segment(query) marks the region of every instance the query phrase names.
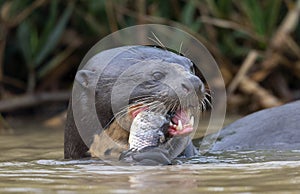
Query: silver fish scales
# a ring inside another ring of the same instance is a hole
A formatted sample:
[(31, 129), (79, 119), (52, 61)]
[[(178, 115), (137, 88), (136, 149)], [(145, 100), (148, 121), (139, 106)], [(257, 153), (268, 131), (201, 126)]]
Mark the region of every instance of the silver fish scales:
[(128, 142), (129, 142), (129, 149), (132, 150), (140, 150), (144, 148), (154, 146), (158, 146), (166, 141), (166, 137), (165, 136), (168, 126), (168, 121), (164, 115), (160, 113), (148, 111), (147, 110), (139, 113), (134, 119), (131, 126), (130, 130), (130, 134)]

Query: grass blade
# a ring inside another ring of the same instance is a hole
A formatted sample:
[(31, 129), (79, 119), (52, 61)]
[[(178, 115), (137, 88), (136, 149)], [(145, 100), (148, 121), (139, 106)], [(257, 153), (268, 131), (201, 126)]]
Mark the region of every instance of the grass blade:
[(17, 32), (17, 37), (22, 54), (25, 60), (27, 66), (30, 67), (32, 63), (32, 51), (30, 43), (30, 27), (29, 23), (25, 21), (18, 27)]
[(40, 51), (36, 57), (34, 63), (36, 67), (40, 65), (43, 61), (51, 52), (54, 49), (58, 42), (64, 30), (73, 10), (73, 6), (71, 5), (69, 5), (63, 14), (56, 26), (51, 32), (48, 38), (41, 49), (40, 50)]

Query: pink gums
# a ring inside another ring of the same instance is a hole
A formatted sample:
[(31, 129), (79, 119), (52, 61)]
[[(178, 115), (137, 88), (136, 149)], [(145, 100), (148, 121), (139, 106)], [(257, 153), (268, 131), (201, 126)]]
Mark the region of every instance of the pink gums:
[(186, 111), (182, 110), (177, 110), (174, 117), (172, 118), (172, 122), (177, 125), (178, 125), (178, 121), (181, 120), (183, 127), (183, 129), (182, 130), (178, 130), (172, 126), (169, 127), (169, 130), (168, 130), (171, 135), (176, 136), (182, 135), (186, 135), (192, 132), (193, 130), (193, 126), (189, 123), (190, 119), (189, 116)]

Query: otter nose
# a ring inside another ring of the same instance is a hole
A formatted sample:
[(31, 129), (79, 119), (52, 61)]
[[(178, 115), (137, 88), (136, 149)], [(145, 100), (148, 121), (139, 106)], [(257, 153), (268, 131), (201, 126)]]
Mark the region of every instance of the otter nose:
[(189, 93), (190, 92), (190, 88), (192, 87), (187, 86), (187, 84), (186, 83), (182, 83), (181, 85), (183, 89), (184, 92)]
[(193, 92), (193, 91), (197, 94), (203, 94), (205, 92), (205, 88), (203, 83), (202, 82), (199, 77), (192, 75), (194, 76), (192, 76), (187, 80), (183, 83), (181, 85), (184, 92), (189, 93)]

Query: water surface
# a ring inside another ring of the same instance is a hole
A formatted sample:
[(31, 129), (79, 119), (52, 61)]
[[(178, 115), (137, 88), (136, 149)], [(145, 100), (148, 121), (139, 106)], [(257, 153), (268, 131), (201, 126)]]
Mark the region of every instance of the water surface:
[(161, 166), (148, 167), (146, 166), (126, 166), (114, 165), (98, 160), (73, 160), (69, 161), (63, 160), (63, 131), (61, 127), (55, 129), (43, 127), (35, 128), (32, 130), (28, 129), (16, 130), (14, 134), (0, 135), (0, 193), (7, 193), (119, 193), (220, 193), (299, 193), (300, 189), (300, 153), (297, 151), (283, 152), (265, 151), (256, 152), (224, 153), (214, 153), (204, 156), (200, 156), (189, 159), (180, 159), (173, 162), (181, 165)]

